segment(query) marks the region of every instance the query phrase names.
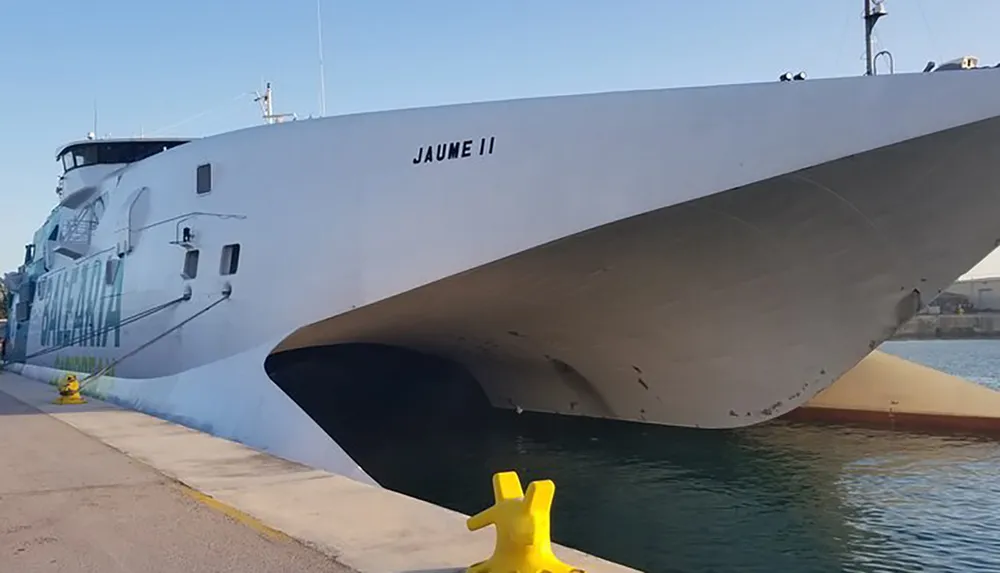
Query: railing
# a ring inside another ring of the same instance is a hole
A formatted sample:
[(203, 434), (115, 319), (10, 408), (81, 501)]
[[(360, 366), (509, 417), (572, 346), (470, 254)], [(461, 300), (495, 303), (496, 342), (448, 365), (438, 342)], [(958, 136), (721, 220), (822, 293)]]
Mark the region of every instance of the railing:
[(75, 259), (85, 256), (90, 246), (92, 235), (98, 224), (98, 220), (92, 206), (88, 206), (77, 213), (73, 219), (67, 222), (60, 223), (58, 236), (55, 247), (51, 252), (65, 255)]
[(60, 225), (59, 241), (66, 243), (80, 243), (89, 244), (94, 230), (96, 229), (98, 222), (94, 217), (90, 209), (86, 209), (69, 222), (64, 226)]

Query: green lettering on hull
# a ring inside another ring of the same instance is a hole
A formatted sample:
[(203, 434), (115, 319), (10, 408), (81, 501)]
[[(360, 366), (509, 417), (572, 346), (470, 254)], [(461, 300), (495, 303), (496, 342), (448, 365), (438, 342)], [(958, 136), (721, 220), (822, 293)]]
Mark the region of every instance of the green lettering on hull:
[[(124, 267), (124, 260), (112, 255), (105, 259), (88, 261), (69, 269), (57, 271), (45, 278), (49, 286), (42, 311), (40, 329), (40, 345), (43, 349), (58, 346), (102, 347), (107, 349), (109, 342), (115, 347), (121, 347), (121, 315)], [(110, 285), (106, 279), (105, 267), (111, 259), (115, 261), (115, 272)]]
[[(112, 360), (102, 357), (97, 357), (90, 355), (62, 355), (57, 357), (54, 362), (53, 367), (57, 369), (90, 374), (96, 373), (109, 366)], [(115, 376), (115, 367), (111, 366), (105, 374), (111, 377)]]

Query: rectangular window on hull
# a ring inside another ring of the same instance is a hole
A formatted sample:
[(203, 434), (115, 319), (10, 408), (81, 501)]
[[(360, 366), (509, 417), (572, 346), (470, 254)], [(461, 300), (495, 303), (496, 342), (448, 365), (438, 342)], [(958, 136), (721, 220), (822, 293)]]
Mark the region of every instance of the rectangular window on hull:
[(239, 265), (240, 245), (238, 244), (231, 244), (223, 246), (220, 264), (220, 275), (232, 275), (236, 274)]
[(196, 172), (196, 192), (199, 194), (209, 193), (212, 188), (212, 167), (210, 163), (208, 164), (203, 164), (198, 166)]
[(23, 301), (18, 303), (15, 307), (15, 322), (22, 322), (30, 320), (30, 310), (31, 308), (28, 301)]
[(185, 279), (192, 279), (196, 277), (198, 272), (199, 252), (198, 250), (188, 250), (185, 254), (182, 276)]
[(106, 285), (110, 285), (114, 284), (115, 280), (119, 267), (120, 261), (117, 259), (108, 259), (105, 265), (105, 275), (104, 280)]

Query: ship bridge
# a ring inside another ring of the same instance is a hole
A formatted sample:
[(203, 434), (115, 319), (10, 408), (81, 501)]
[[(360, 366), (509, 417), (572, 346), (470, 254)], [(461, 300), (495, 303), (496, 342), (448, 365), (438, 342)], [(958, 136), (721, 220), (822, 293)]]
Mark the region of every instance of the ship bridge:
[(64, 168), (55, 192), (60, 198), (59, 207), (66, 208), (70, 212), (61, 212), (52, 221), (53, 227), (47, 238), (52, 244), (51, 252), (77, 259), (86, 255), (89, 251), (91, 234), (96, 227), (103, 211), (103, 202), (97, 196), (101, 180), (126, 166), (188, 142), (190, 139), (168, 138), (157, 138), (97, 139), (89, 138), (85, 140), (68, 143), (57, 149), (55, 156)]
[[(126, 138), (124, 139), (90, 139), (68, 143), (57, 149), (55, 157), (63, 165), (63, 172), (56, 190), (64, 206), (74, 208), (74, 204), (82, 203), (87, 197), (77, 195), (81, 191), (94, 186), (102, 179), (117, 169), (188, 142), (190, 139), (172, 138)], [(76, 200), (66, 201), (77, 194)]]
[(72, 170), (87, 166), (104, 165), (121, 165), (135, 162), (190, 141), (183, 138), (126, 138), (122, 139), (90, 139), (68, 143), (57, 149), (56, 154), (57, 160), (63, 164), (64, 174)]

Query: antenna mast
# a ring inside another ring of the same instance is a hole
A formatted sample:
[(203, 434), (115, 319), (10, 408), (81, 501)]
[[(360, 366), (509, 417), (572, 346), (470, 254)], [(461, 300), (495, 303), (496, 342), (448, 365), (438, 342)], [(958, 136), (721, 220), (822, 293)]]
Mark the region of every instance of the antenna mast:
[(875, 64), (875, 56), (873, 53), (873, 32), (876, 24), (879, 19), (887, 14), (884, 5), (884, 0), (864, 0), (865, 43), (866, 45), (866, 75), (872, 76), (876, 75)]
[(322, 25), (321, 0), (317, 0), (316, 4), (317, 16), (318, 47), (320, 94), (320, 99), (321, 117), (326, 115), (326, 96), (325, 83), (324, 60)]
[(265, 91), (263, 95), (258, 94), (254, 101), (260, 103), (263, 118), (266, 124), (280, 123), (287, 118), (296, 119), (295, 114), (273, 114), (273, 102), (271, 86), (270, 82), (266, 82)]

